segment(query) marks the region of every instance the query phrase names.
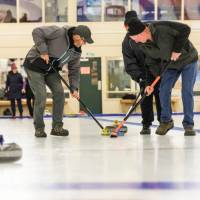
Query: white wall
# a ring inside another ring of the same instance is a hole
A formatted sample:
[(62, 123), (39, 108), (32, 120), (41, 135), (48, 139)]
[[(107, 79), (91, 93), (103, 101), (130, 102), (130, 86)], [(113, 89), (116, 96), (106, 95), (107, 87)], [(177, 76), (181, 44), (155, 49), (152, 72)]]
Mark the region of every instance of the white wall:
[[(102, 91), (103, 113), (119, 113), (123, 111), (120, 104), (119, 99), (108, 99), (106, 95), (106, 91), (107, 79), (106, 75), (107, 71), (106, 66), (106, 57), (113, 57), (117, 56), (121, 57), (121, 43), (125, 34), (122, 22), (104, 22), (95, 23), (91, 22), (89, 23), (80, 23), (88, 25), (91, 28), (95, 42), (94, 44), (90, 45), (86, 45), (83, 49), (83, 56), (93, 55), (93, 56), (102, 58)], [(16, 24), (0, 24), (0, 58), (13, 58), (17, 57), (21, 58), (25, 57), (26, 53), (33, 44), (31, 33), (33, 28), (45, 24), (39, 23), (25, 24)], [(200, 42), (199, 38), (200, 34), (200, 21), (185, 21), (185, 23), (188, 23), (193, 29), (190, 36), (191, 40), (200, 53)], [(78, 105), (75, 101), (70, 99), (70, 103), (67, 105), (70, 112), (78, 112)], [(60, 23), (56, 25), (62, 26), (66, 24)], [(78, 24), (72, 23), (68, 25), (76, 25)], [(72, 17), (70, 21), (75, 21)], [(50, 23), (47, 24), (50, 25)]]

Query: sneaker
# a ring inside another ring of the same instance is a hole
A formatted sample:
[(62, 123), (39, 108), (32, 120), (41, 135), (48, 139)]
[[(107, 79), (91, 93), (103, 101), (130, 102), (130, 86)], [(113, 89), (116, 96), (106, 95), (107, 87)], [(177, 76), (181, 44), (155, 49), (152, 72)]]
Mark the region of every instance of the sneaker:
[(184, 136), (195, 136), (196, 134), (195, 129), (194, 131), (193, 127), (186, 127), (185, 129)]
[(69, 134), (68, 130), (64, 129), (63, 129), (62, 125), (58, 125), (56, 126), (52, 129), (50, 134), (56, 136), (68, 136)]
[(148, 126), (146, 126), (144, 125), (140, 133), (142, 135), (150, 135), (151, 133), (150, 127)]
[(44, 130), (44, 128), (37, 128), (35, 131), (35, 137), (47, 137), (47, 135)]
[(161, 135), (165, 135), (168, 131), (174, 127), (174, 124), (172, 120), (168, 122), (161, 122), (155, 133), (156, 134)]

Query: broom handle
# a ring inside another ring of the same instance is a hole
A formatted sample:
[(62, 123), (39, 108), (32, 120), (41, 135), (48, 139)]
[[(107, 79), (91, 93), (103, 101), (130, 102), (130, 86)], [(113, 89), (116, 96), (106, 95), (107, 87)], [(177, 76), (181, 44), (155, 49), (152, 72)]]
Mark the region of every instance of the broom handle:
[[(142, 103), (146, 96), (146, 92), (139, 101), (132, 106), (131, 107), (126, 115), (122, 121), (114, 131), (113, 133), (117, 133), (123, 126), (128, 118), (138, 105)], [(154, 80), (150, 86), (152, 88), (156, 87), (155, 86), (161, 78), (161, 77), (167, 69), (169, 67), (167, 67), (171, 62), (172, 61), (168, 61), (165, 65), (165, 67), (163, 71), (160, 76), (157, 76)]]
[[(123, 127), (126, 122), (126, 121), (129, 117), (131, 114), (135, 109), (138, 105), (142, 103), (146, 96), (146, 94), (144, 94), (141, 99), (132, 106), (129, 110), (127, 114), (122, 121), (117, 127), (114, 131), (113, 133), (115, 134), (116, 133)], [(150, 86), (151, 88), (155, 88), (154, 87), (159, 80), (160, 80), (160, 76), (156, 77), (156, 78)]]
[[(133, 106), (132, 105), (132, 109), (131, 107), (129, 111), (123, 120), (124, 121), (126, 121), (130, 115), (135, 109), (144, 99), (146, 96), (146, 94), (144, 94), (140, 100)], [(157, 76), (150, 86), (152, 88), (154, 88), (157, 83), (160, 79), (162, 77), (158, 76)]]
[(157, 84), (161, 77), (162, 76), (157, 76), (153, 82), (150, 86), (152, 88), (154, 88), (156, 84)]
[[(83, 102), (80, 98), (78, 99), (77, 99), (81, 104), (90, 116), (91, 116), (101, 129), (105, 129), (104, 128), (100, 123), (95, 117), (89, 109)], [(60, 78), (70, 91), (72, 94), (73, 92), (73, 91), (69, 84), (65, 81), (65, 80), (54, 67), (51, 63), (51, 67), (55, 72), (59, 78)]]
[[(161, 78), (161, 77), (165, 72), (168, 68), (168, 67), (171, 62), (171, 60), (170, 60), (168, 61), (167, 61), (164, 67), (164, 69), (159, 76), (156, 77), (150, 86), (152, 88), (156, 87), (155, 86)], [(143, 101), (146, 96), (146, 94), (144, 94), (141, 99), (140, 99), (138, 103), (136, 103), (133, 107), (132, 105), (132, 109), (131, 107), (123, 120), (124, 121), (126, 121), (130, 115), (133, 111), (138, 105), (139, 104)], [(120, 124), (119, 125), (120, 127)]]

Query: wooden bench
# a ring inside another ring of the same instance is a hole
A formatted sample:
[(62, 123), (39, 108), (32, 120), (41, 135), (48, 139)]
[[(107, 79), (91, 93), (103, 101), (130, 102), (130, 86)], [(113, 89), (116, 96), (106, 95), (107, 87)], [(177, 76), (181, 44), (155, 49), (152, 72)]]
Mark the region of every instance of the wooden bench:
[[(129, 107), (135, 103), (135, 100), (133, 99), (122, 99), (121, 98), (120, 103), (124, 108), (125, 106), (125, 109), (123, 108), (122, 107), (123, 113), (124, 111), (127, 112)], [(172, 96), (174, 97), (171, 97), (171, 101), (172, 109), (174, 112), (177, 112), (176, 105), (178, 102), (180, 98), (181, 97), (176, 96)], [(139, 109), (135, 110), (138, 111), (138, 110)], [(140, 107), (139, 105), (138, 107)]]
[[(7, 108), (10, 108), (10, 101), (8, 100), (0, 100), (0, 115), (2, 115), (4, 110)], [(52, 110), (52, 106), (53, 102), (52, 98), (47, 98), (46, 103), (46, 109), (50, 110), (50, 111)], [(27, 106), (26, 101), (26, 99), (22, 99), (22, 104), (25, 116), (27, 114), (28, 114)], [(65, 99), (65, 106), (67, 103), (67, 99)]]
[(126, 104), (130, 105), (136, 102), (135, 101), (134, 99), (121, 99), (120, 102), (122, 104)]
[[(9, 106), (10, 106), (10, 101), (8, 100), (0, 100), (0, 107)], [(52, 105), (52, 99), (48, 98), (46, 101), (46, 105)], [(26, 99), (22, 99), (22, 104), (23, 106), (26, 105)]]

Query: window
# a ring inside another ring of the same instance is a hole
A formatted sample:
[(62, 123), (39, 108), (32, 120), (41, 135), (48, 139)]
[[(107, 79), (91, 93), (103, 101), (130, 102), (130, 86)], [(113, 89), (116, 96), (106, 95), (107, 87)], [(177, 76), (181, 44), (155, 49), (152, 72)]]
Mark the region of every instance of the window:
[(126, 93), (131, 91), (131, 81), (130, 76), (126, 73), (124, 69), (124, 65), (123, 60), (120, 60), (108, 59), (107, 63), (108, 69), (108, 97), (111, 98), (120, 98)]
[(0, 70), (1, 68), (0, 75), (0, 87), (1, 89), (6, 87), (5, 86), (6, 76), (9, 68), (8, 65), (9, 67), (8, 61), (10, 60), (6, 59), (0, 59)]
[(194, 95), (196, 96), (200, 96), (200, 57), (199, 55), (198, 66), (197, 74), (196, 81), (194, 87)]
[(77, 0), (77, 21), (101, 21), (101, 0)]
[(104, 20), (107, 21), (123, 21), (124, 19), (125, 13), (127, 12), (128, 8), (128, 0), (104, 0), (105, 2), (105, 3)]
[(139, 18), (142, 20), (154, 20), (154, 14), (155, 16), (154, 7), (154, 0), (131, 0), (131, 9), (136, 11), (138, 15), (138, 19)]
[(200, 0), (185, 0), (184, 16), (184, 20), (200, 20)]
[(3, 23), (12, 23), (17, 21), (16, 18), (16, 0), (0, 0), (0, 22)]
[(48, 22), (67, 22), (68, 18), (67, 19), (68, 11), (68, 7), (67, 9), (68, 1), (66, 0), (45, 0), (45, 21)]
[(180, 20), (181, 18), (181, 6), (182, 0), (175, 0), (171, 1), (167, 0), (158, 0), (158, 19), (161, 20)]
[(41, 22), (42, 20), (42, 4), (41, 0), (19, 0), (19, 8), (20, 22)]

